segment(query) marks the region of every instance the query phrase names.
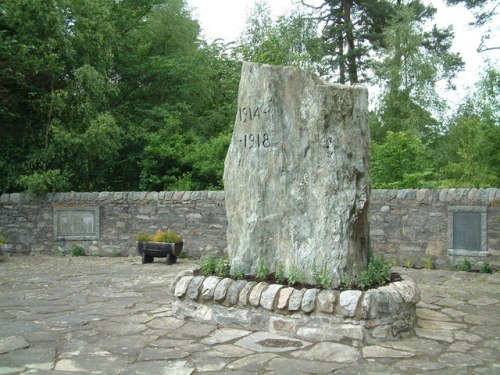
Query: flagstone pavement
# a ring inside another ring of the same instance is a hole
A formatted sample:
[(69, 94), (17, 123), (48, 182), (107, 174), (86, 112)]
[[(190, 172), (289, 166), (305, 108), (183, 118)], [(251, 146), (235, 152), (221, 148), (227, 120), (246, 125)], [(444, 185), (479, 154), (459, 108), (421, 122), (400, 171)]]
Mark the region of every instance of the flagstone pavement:
[(385, 374), (500, 374), (500, 273), (489, 275), (441, 270), (404, 270), (420, 285), (422, 301), (417, 305), (418, 325), (415, 337), (380, 344), (354, 347), (338, 343), (296, 340), (265, 332), (211, 325), (177, 319), (171, 312), (172, 293), (169, 288), (178, 271), (198, 267), (195, 262), (184, 260), (170, 267), (158, 258), (151, 264), (142, 265), (139, 257), (115, 258), (38, 256), (4, 256), (0, 263), (0, 374), (166, 374), (170, 375), (223, 374)]

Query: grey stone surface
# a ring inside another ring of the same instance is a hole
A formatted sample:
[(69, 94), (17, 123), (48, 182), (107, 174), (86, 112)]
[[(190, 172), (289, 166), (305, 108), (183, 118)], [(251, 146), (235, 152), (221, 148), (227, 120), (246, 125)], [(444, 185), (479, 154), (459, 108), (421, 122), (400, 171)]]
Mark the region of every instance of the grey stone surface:
[(318, 295), (317, 299), (318, 309), (320, 312), (333, 313), (335, 309), (335, 292), (331, 290), (321, 290)]
[[(142, 265), (138, 257), (118, 258), (81, 257), (48, 257), (39, 255), (32, 257), (6, 257), (0, 265), (0, 342), (6, 352), (0, 355), (0, 373), (27, 374), (86, 374), (93, 373), (116, 374), (264, 374), (377, 374), (412, 375), (421, 373), (452, 375), (495, 374), (499, 373), (500, 344), (499, 303), (477, 306), (469, 301), (497, 299), (500, 276), (460, 273), (444, 271), (407, 270), (418, 285), (425, 302), (419, 304), (420, 314), (437, 326), (443, 323), (460, 323), (466, 327), (457, 329), (444, 325), (439, 329), (417, 329), (417, 336), (363, 347), (356, 339), (353, 346), (332, 343), (330, 335), (341, 337), (359, 337), (359, 327), (347, 324), (335, 332), (317, 320), (318, 327), (309, 327), (309, 339), (296, 341), (283, 333), (278, 335), (267, 332), (180, 320), (173, 317), (172, 302), (176, 299), (168, 287), (180, 271), (196, 268), (197, 264), (181, 260), (173, 266), (157, 263)], [(289, 317), (280, 313), (281, 325), (285, 330)], [(446, 298), (451, 307), (433, 304)], [(442, 314), (449, 316), (453, 321), (445, 321)], [(81, 316), (76, 319), (67, 319), (72, 314)], [(137, 325), (145, 326), (140, 332)]]
[(306, 290), (307, 289), (294, 289), (290, 297), (288, 304), (288, 310), (291, 311), (299, 311), (301, 308), (303, 296)]
[(174, 295), (177, 297), (183, 297), (186, 293), (191, 282), (193, 278), (193, 276), (184, 276), (175, 284), (175, 288)]
[(234, 281), (230, 278), (223, 278), (217, 285), (214, 292), (214, 301), (221, 302), (225, 299), (228, 291)]
[(259, 307), (260, 303), (261, 296), (263, 292), (269, 285), (267, 282), (258, 282), (252, 289), (249, 296), (248, 301), (250, 305), (254, 307)]
[(344, 291), (340, 293), (339, 302), (341, 309), (343, 317), (351, 317), (355, 316), (357, 308), (362, 292), (357, 290), (347, 290), (349, 291)]
[(309, 72), (293, 68), (243, 63), (238, 99), (238, 110), (231, 143), (226, 157), (224, 175), (226, 212), (228, 219), (227, 241), (230, 264), (248, 274), (255, 274), (259, 258), (263, 258), (273, 271), (279, 259), (284, 265), (287, 276), (294, 267), (309, 283), (313, 283), (313, 264), (323, 264), (334, 285), (340, 285), (341, 279), (348, 276), (352, 278), (366, 268), (368, 249), (368, 215), (370, 178), (369, 163), (368, 95), (366, 89), (360, 86), (345, 86), (324, 82)]
[(221, 279), (220, 277), (214, 276), (210, 276), (205, 279), (202, 286), (201, 298), (204, 300), (209, 300), (213, 299), (214, 295), (214, 292), (217, 286)]
[[(101, 195), (109, 197), (105, 200), (99, 200), (100, 193), (50, 193), (42, 197), (33, 197), (23, 194), (12, 195), (3, 193), (0, 197), (0, 226), (8, 242), (1, 249), (4, 253), (23, 254), (69, 254), (73, 245), (83, 245), (89, 254), (109, 256), (118, 250), (122, 256), (138, 254), (135, 234), (166, 226), (182, 233), (185, 240), (184, 249), (190, 256), (199, 257), (210, 254), (225, 255), (227, 222), (224, 201), (224, 191), (176, 193), (176, 200), (172, 191), (159, 192), (157, 198), (155, 192), (117, 192)], [(487, 261), (496, 269), (500, 269), (500, 207), (497, 203), (500, 196), (500, 188), (467, 189), (460, 192), (454, 202), (450, 202), (445, 198), (449, 190), (414, 190), (401, 193), (397, 190), (372, 190), (369, 213), (371, 246), (374, 254), (383, 254), (401, 266), (409, 259), (418, 267), (424, 267), (427, 255), (431, 255), (434, 268), (446, 269), (452, 260), (448, 254), (448, 209), (450, 205), (487, 207), (487, 230), (488, 252), (486, 256), (468, 257), (477, 269), (482, 261)], [(54, 237), (54, 204), (58, 207), (74, 207), (91, 208), (99, 206), (103, 214), (99, 239), (90, 243), (79, 241), (57, 241)], [(463, 261), (464, 257), (457, 257), (456, 261)], [(445, 199), (440, 201), (440, 195), (444, 195)], [(398, 195), (405, 198), (395, 199)]]
[(319, 293), (319, 289), (311, 288), (313, 289), (306, 289), (306, 290), (303, 295), (301, 306), (301, 310), (306, 313), (310, 313), (315, 310), (316, 306), (316, 299)]
[(273, 310), (275, 306), (275, 302), (277, 298), (277, 296), (279, 292), (283, 287), (283, 285), (275, 284), (270, 284), (267, 289), (262, 293), (260, 301), (260, 305), (264, 308), (268, 310)]
[(191, 281), (188, 288), (187, 293), (186, 293), (189, 298), (193, 300), (197, 300), (199, 296), (200, 292), (200, 289), (202, 284), (205, 279), (205, 276), (195, 276)]

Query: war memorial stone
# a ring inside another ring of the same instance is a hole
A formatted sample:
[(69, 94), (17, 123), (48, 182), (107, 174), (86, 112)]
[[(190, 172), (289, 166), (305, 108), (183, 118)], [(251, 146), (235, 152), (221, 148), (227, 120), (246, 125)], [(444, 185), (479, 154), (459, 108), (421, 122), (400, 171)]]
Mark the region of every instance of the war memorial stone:
[(369, 133), (367, 121), (367, 90), (358, 86), (350, 87), (323, 82), (312, 74), (296, 69), (244, 63), (239, 90), (238, 108), (232, 140), (226, 157), (224, 174), (226, 213), (228, 220), (227, 243), (231, 269), (250, 275), (257, 275), (264, 262), (271, 272), (283, 267), (287, 277), (293, 272), (301, 275), (301, 280), (315, 285), (318, 271), (331, 283), (322, 288), (292, 288), (266, 281), (238, 280), (200, 276), (193, 277), (195, 271), (180, 273), (170, 287), (176, 298), (172, 306), (174, 314), (179, 317), (228, 326), (265, 330), (309, 340), (348, 342), (357, 345), (394, 339), (413, 331), (416, 319), (415, 307), (421, 295), (413, 280), (404, 274), (399, 281), (368, 291), (333, 289), (348, 279), (352, 281), (366, 268), (369, 251), (369, 232), (367, 216), (370, 192), (369, 155)]
[(226, 157), (224, 177), (226, 213), (228, 218), (227, 245), (232, 269), (237, 269), (246, 274), (255, 274), (259, 259), (263, 258), (273, 272), (281, 262), (287, 276), (293, 271), (302, 276), (306, 282), (313, 283), (313, 269), (327, 272), (335, 287), (347, 278), (354, 280), (366, 268), (369, 249), (369, 227), (367, 218), (370, 192), (370, 141), (368, 123), (368, 91), (362, 86), (347, 86), (323, 82), (312, 73), (293, 68), (244, 63), (239, 88), (238, 106), (232, 140)]

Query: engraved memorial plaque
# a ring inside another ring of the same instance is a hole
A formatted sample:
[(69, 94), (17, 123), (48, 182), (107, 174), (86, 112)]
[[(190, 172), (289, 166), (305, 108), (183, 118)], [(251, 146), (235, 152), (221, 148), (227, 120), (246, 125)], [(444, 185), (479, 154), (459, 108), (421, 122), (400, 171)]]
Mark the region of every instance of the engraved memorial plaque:
[(458, 249), (478, 251), (481, 249), (481, 213), (477, 212), (456, 212), (453, 216), (453, 248)]
[(99, 207), (82, 209), (76, 208), (54, 208), (54, 233), (57, 240), (65, 239), (68, 240), (95, 240), (99, 239)]

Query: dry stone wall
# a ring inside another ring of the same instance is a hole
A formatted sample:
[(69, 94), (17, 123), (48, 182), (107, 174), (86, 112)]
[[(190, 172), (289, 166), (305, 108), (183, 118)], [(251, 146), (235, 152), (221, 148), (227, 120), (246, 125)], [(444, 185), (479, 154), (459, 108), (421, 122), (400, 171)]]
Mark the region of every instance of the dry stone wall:
[[(126, 255), (136, 254), (136, 233), (143, 231), (153, 232), (158, 228), (171, 228), (182, 233), (185, 239), (185, 248), (190, 255), (198, 257), (209, 252), (220, 255), (225, 254), (227, 224), (224, 203), (224, 192), (114, 192), (88, 193), (65, 193), (49, 194), (40, 198), (34, 198), (21, 194), (4, 194), (0, 196), (0, 232), (8, 241), (2, 248), (6, 251), (23, 254), (70, 252), (73, 245), (78, 244), (85, 248), (88, 254), (109, 255), (117, 254)], [(478, 257), (467, 257), (474, 264), (485, 259), (497, 269), (500, 269), (500, 188), (483, 189), (401, 190), (373, 190), (369, 214), (371, 245), (373, 252), (397, 259), (398, 264), (404, 266), (408, 261), (419, 267), (423, 267), (429, 253), (435, 268), (446, 268), (454, 258), (448, 254), (449, 230), (449, 210), (454, 207), (483, 207), (486, 212), (486, 255)], [(70, 240), (56, 239), (54, 231), (54, 212), (63, 208), (90, 209), (98, 207), (99, 215), (99, 240)], [(455, 257), (459, 261), (465, 257)]]

